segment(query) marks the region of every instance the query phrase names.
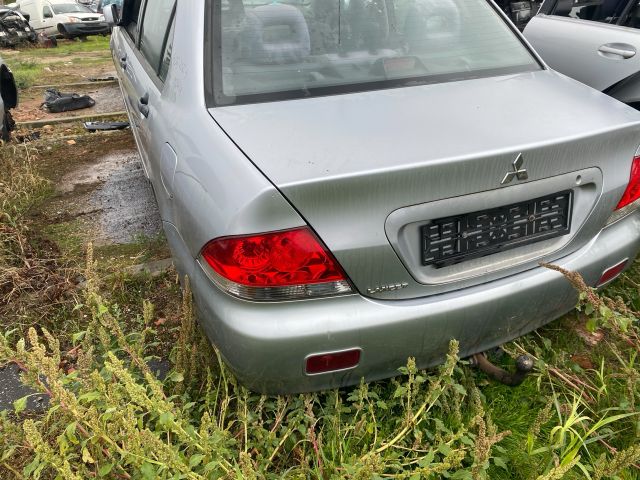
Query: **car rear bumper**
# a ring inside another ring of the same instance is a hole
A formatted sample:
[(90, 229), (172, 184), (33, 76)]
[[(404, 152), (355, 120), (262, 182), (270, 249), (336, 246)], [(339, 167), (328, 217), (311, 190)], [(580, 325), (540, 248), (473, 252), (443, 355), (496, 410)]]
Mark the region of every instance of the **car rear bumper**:
[[(428, 367), (442, 362), (451, 339), (458, 339), (462, 357), (486, 350), (523, 335), (570, 311), (576, 305), (577, 293), (560, 273), (541, 267), (475, 287), (445, 294), (411, 300), (379, 301), (356, 295), (304, 301), (276, 303), (253, 303), (234, 298), (218, 290), (186, 250), (174, 251), (179, 270), (189, 274), (202, 324), (207, 334), (242, 382), (253, 390), (271, 393), (291, 393), (340, 387), (358, 383), (362, 377), (369, 381), (393, 376), (411, 355), (420, 367)], [(554, 263), (566, 269), (579, 272), (589, 285), (595, 285), (604, 270), (624, 259), (634, 260), (640, 246), (640, 210), (605, 229), (584, 248)], [(359, 365), (348, 371), (310, 376), (304, 373), (304, 359), (309, 355), (353, 348), (363, 349)], [(168, 223), (165, 227), (171, 246), (183, 245), (175, 229)]]

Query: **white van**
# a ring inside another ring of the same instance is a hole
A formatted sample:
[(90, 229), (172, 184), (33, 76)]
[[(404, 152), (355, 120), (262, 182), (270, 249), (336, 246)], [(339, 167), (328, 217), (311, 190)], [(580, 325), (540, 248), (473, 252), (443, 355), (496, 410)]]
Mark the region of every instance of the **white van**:
[(20, 10), (30, 16), (30, 25), (38, 32), (43, 32), (49, 36), (71, 38), (110, 33), (110, 28), (104, 20), (104, 16), (93, 12), (88, 7), (79, 4), (72, 0), (18, 0), (17, 5)]

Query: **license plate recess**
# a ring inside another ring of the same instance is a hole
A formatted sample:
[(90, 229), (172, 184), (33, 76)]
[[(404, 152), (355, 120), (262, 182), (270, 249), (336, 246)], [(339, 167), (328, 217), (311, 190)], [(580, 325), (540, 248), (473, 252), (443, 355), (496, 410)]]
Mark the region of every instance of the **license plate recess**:
[(570, 233), (573, 193), (570, 189), (551, 195), (492, 209), (438, 219), (421, 227), (422, 266), (446, 267), (465, 261), (486, 256), (536, 242), (565, 235)]

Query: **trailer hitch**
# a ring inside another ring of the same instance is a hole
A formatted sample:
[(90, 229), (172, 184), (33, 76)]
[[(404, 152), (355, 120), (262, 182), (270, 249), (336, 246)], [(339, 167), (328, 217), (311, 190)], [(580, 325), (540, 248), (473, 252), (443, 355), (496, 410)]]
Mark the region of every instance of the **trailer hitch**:
[(510, 373), (490, 362), (484, 353), (477, 353), (471, 357), (471, 364), (476, 366), (492, 378), (508, 386), (517, 386), (521, 384), (529, 373), (533, 370), (534, 364), (533, 359), (527, 355), (522, 355), (516, 358), (516, 373)]

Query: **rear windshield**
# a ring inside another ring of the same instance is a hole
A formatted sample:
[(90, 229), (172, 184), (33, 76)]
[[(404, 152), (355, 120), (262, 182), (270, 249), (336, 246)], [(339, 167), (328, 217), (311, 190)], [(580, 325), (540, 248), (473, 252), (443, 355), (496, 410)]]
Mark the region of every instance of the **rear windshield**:
[(76, 4), (53, 4), (52, 7), (55, 14), (83, 13), (93, 13), (88, 7), (82, 5)]
[(292, 0), (284, 1), (262, 0), (213, 0), (210, 4), (209, 43), (212, 47), (207, 55), (209, 76), (207, 85), (211, 103), (218, 105), (256, 102), (432, 83), (528, 71), (541, 68), (530, 53), (486, 0)]

